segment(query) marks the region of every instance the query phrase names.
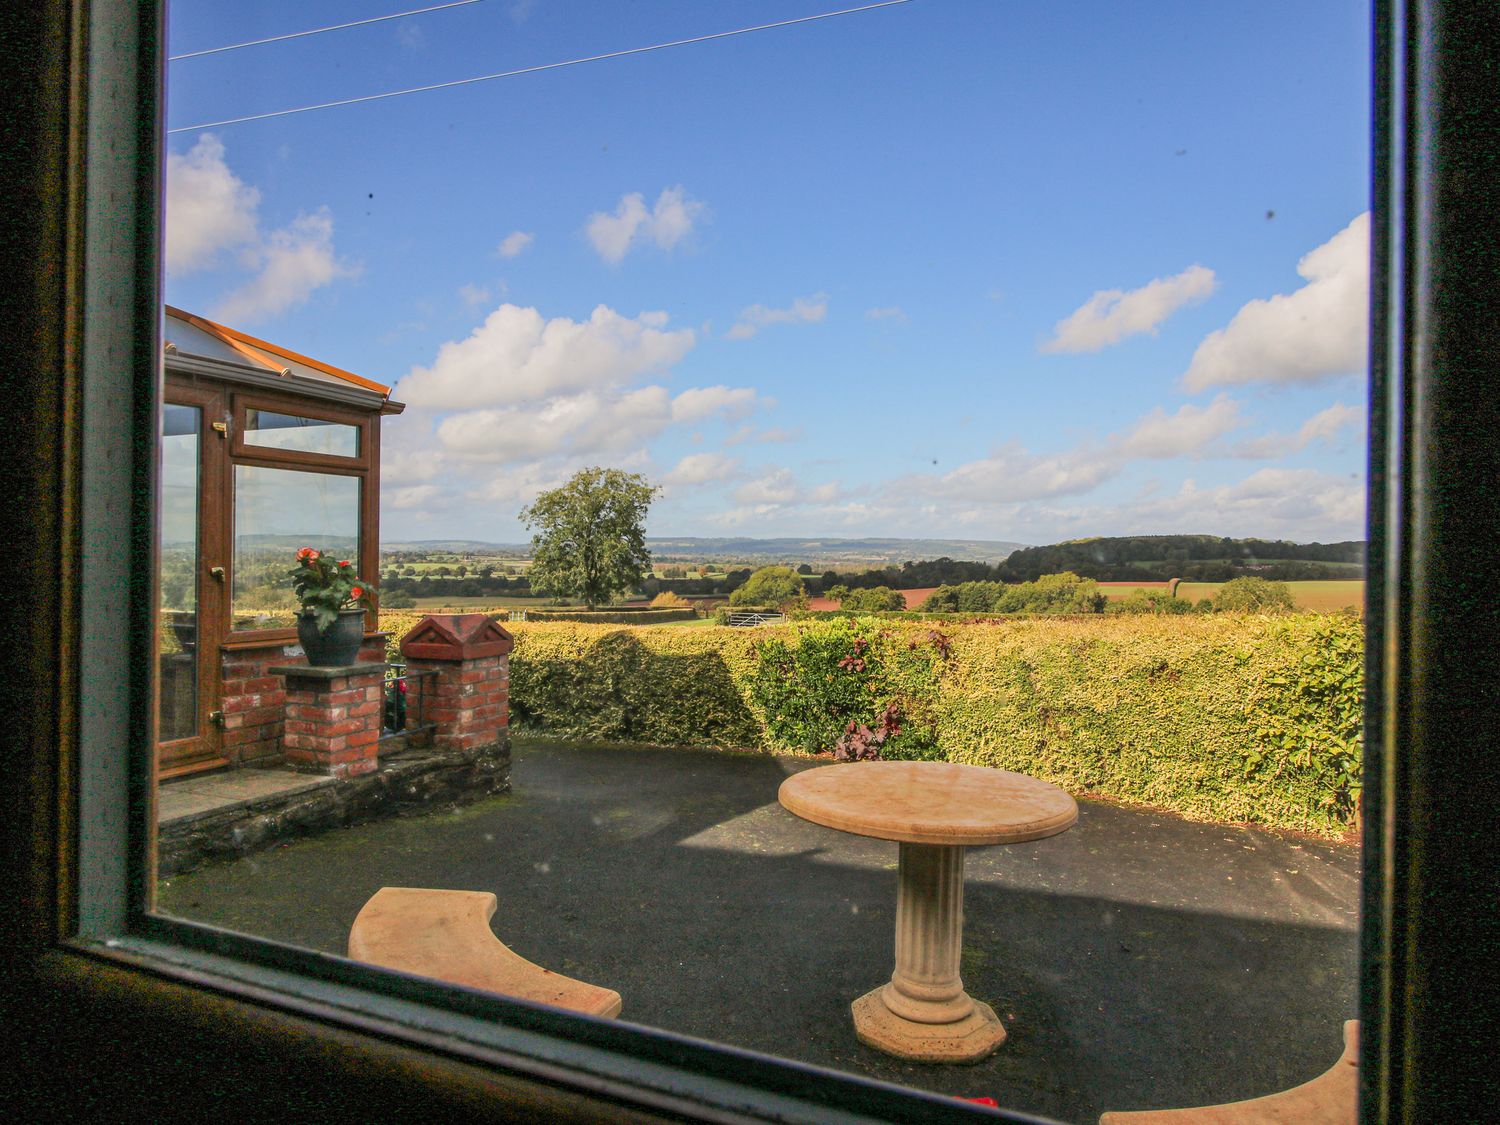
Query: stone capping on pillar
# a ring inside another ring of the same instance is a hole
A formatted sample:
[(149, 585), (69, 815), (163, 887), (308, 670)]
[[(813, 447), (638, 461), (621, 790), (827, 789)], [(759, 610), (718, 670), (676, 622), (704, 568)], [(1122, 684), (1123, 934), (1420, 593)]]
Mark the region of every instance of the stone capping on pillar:
[(457, 661), (508, 655), (514, 646), (514, 637), (483, 612), (457, 615), (426, 615), (402, 640), (400, 647), (403, 656), (423, 660)]
[(408, 633), (399, 646), (409, 672), (428, 671), (434, 673), (427, 683), (422, 721), (433, 723), (433, 745), (440, 749), (469, 751), (503, 742), (508, 728), (508, 657), (515, 643), (512, 635), (484, 613), (452, 615), (427, 615)]
[(316, 667), (303, 664), (274, 666), (267, 672), (285, 677), (285, 712), (283, 754), (287, 765), (340, 777), (353, 777), (373, 772), (378, 767), (378, 746), (383, 717), (385, 664), (376, 661), (333, 667)]

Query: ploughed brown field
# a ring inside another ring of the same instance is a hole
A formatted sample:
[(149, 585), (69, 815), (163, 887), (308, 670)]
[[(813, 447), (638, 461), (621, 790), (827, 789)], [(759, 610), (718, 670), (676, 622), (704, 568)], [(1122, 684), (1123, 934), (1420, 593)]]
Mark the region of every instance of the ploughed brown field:
[[(907, 610), (915, 610), (920, 608), (937, 587), (923, 588), (898, 591), (904, 596)], [(815, 611), (836, 610), (840, 608), (839, 603), (831, 599), (819, 597), (814, 597), (808, 599), (808, 608)]]

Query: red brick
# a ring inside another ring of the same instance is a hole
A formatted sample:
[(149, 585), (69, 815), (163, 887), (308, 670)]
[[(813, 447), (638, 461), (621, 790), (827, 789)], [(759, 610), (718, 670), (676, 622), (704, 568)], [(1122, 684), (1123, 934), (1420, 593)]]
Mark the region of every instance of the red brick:
[(261, 725), (274, 722), (282, 718), (284, 713), (283, 708), (263, 706), (244, 714), (246, 725)]
[(348, 713), (350, 717), (364, 717), (380, 714), (383, 710), (383, 700), (373, 700), (367, 702), (349, 706)]
[(364, 718), (346, 718), (336, 722), (332, 722), (322, 725), (318, 733), (330, 739), (336, 736), (349, 734), (370, 729), (370, 725)]

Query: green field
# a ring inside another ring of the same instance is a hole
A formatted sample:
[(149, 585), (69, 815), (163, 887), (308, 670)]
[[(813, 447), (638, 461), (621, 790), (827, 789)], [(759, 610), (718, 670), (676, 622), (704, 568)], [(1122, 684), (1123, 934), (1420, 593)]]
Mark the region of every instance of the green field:
[(533, 609), (562, 608), (554, 605), (548, 600), (531, 597), (513, 597), (501, 595), (476, 596), (414, 597), (416, 611), (431, 612), (451, 608), (469, 611), (492, 609), (529, 608)]
[(1113, 601), (1121, 600), (1129, 596), (1137, 590), (1157, 591), (1165, 593), (1167, 589), (1162, 584), (1154, 582), (1148, 583), (1099, 585), (1100, 592), (1104, 594), (1108, 600)]
[[(581, 601), (565, 606), (559, 606), (546, 599), (494, 596), (475, 596), (471, 597), (435, 597), (414, 599), (415, 605), (411, 610), (394, 611), (404, 613), (420, 613), (509, 611), (514, 609), (531, 610), (542, 612), (583, 606)], [(711, 616), (694, 620), (666, 622), (651, 627), (681, 626), (692, 627), (714, 624)], [(643, 605), (637, 605), (629, 608), (640, 609)]]
[[(1317, 612), (1334, 612), (1351, 606), (1362, 612), (1364, 603), (1364, 580), (1346, 580), (1294, 581), (1285, 584), (1290, 588), (1296, 606), (1300, 609)], [(1191, 583), (1185, 582), (1178, 585), (1177, 596), (1195, 603), (1205, 597), (1213, 598), (1223, 583)]]

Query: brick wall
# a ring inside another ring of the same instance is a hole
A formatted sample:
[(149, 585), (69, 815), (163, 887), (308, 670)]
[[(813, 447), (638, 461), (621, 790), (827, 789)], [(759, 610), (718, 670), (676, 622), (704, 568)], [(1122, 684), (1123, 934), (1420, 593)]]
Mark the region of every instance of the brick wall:
[[(250, 648), (227, 648), (223, 650), (221, 669), (221, 706), (225, 720), (222, 738), (224, 755), (232, 766), (259, 767), (279, 766), (284, 762), (283, 745), (286, 694), (284, 677), (268, 673), (269, 667), (306, 663), (300, 648), (295, 642), (282, 642)], [(366, 637), (359, 655), (360, 661), (382, 662), (385, 654), (385, 633)]]
[(376, 770), (383, 707), (385, 666), (383, 662), (361, 664), (346, 668), (278, 667), (285, 677), (285, 727), (282, 743), (286, 764), (292, 767), (342, 777), (353, 777)]
[(484, 614), (426, 615), (402, 639), (401, 649), (409, 673), (430, 672), (423, 685), (425, 696), (420, 721), (434, 723), (433, 746), (441, 750), (470, 751), (501, 743), (506, 738), (508, 726), (508, 658), (514, 639), (500, 626)]
[(439, 749), (470, 750), (498, 742), (508, 727), (508, 655), (498, 655), (459, 662), (431, 661), (408, 657), (408, 671), (431, 669), (438, 673), (426, 682), (423, 720), (435, 723), (433, 745)]

